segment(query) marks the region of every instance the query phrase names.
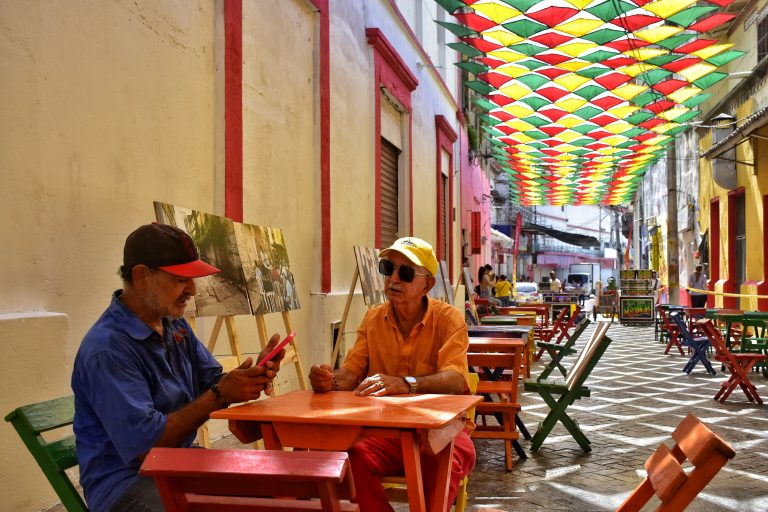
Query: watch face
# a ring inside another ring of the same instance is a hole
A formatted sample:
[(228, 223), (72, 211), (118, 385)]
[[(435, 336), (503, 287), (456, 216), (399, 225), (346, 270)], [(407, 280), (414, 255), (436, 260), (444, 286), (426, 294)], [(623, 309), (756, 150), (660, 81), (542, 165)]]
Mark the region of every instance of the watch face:
[(411, 386), (415, 386), (416, 385), (416, 381), (415, 377), (410, 376), (406, 376), (405, 378), (404, 376), (405, 381)]

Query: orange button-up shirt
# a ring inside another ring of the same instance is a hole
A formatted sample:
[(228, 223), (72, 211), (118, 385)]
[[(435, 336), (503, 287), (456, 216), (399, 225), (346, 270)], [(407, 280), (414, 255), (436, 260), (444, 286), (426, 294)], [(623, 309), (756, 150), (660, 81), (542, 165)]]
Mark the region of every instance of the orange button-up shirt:
[(427, 310), (422, 320), (413, 327), (409, 336), (405, 340), (397, 325), (391, 303), (387, 302), (368, 311), (357, 331), (357, 340), (341, 366), (357, 375), (359, 380), (378, 373), (395, 376), (425, 376), (448, 370), (454, 370), (463, 376), (466, 382), (468, 375), (467, 354), (468, 346), (468, 334), (465, 321), (461, 312), (449, 304), (427, 297)]

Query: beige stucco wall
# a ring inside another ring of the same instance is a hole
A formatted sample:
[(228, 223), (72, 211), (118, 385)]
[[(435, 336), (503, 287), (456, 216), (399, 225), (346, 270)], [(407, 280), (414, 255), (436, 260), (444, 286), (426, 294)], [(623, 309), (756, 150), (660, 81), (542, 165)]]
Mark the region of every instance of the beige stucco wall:
[[(3, 175), (1, 232), (6, 244), (0, 255), (0, 313), (35, 313), (1, 337), (32, 350), (16, 350), (4, 378), (3, 415), (18, 405), (68, 394), (71, 366), (82, 336), (108, 304), (111, 292), (121, 286), (116, 273), (125, 236), (137, 226), (155, 219), (151, 201), (156, 200), (218, 214), (224, 214), (223, 11), (221, 0), (169, 1), (0, 0), (2, 115), (0, 119), (0, 171)], [(354, 270), (353, 245), (374, 245), (374, 107), (378, 88), (373, 79), (373, 56), (365, 35), (365, 27), (379, 27), (420, 83), (413, 95), (414, 234), (435, 242), (435, 115), (443, 115), (459, 133), (452, 96), (445, 91), (388, 0), (331, 1), (331, 294), (321, 294), (321, 257), (319, 91), (319, 17), (308, 0), (273, 0), (267, 10), (254, 2), (243, 2), (243, 156), (244, 222), (283, 228), (302, 307), (290, 316), (304, 366), (331, 359), (330, 324), (342, 317)], [(0, 469), (0, 494), (9, 510), (39, 510), (56, 500), (39, 470), (17, 471), (4, 463)], [(35, 468), (15, 434), (6, 428), (0, 438), (0, 453)], [(237, 317), (237, 330), (245, 353), (260, 350), (254, 317)], [(347, 322), (348, 348), (365, 309), (358, 285)], [(297, 388), (295, 369), (286, 367), (279, 377), (281, 391)], [(280, 314), (266, 317), (268, 332), (285, 331)], [(454, 269), (460, 266), (459, 222), (454, 225)], [(428, 30), (413, 31), (434, 36), (433, 15), (421, 13)], [(211, 331), (212, 319), (198, 319), (198, 328), (204, 337)], [(458, 207), (459, 175), (454, 176), (454, 205)], [(226, 338), (220, 338), (216, 352), (228, 352)], [(212, 425), (213, 436), (225, 432), (224, 424)], [(59, 312), (55, 322), (41, 312)], [(39, 332), (48, 333), (43, 344), (38, 343)], [(34, 396), (14, 391), (34, 388)]]

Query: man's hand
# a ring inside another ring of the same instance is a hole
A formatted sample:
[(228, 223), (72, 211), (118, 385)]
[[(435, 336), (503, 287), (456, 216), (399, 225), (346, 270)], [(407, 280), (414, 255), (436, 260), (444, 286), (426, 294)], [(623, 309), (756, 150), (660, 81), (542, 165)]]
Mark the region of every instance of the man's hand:
[(398, 376), (391, 376), (383, 374), (377, 374), (364, 379), (355, 389), (355, 394), (361, 396), (383, 396), (393, 394), (409, 394), (410, 388), (402, 377)]
[(313, 391), (318, 392), (326, 392), (334, 390), (335, 387), (334, 382), (334, 373), (329, 364), (321, 364), (319, 365), (313, 365), (310, 370), (309, 378)]
[[(263, 391), (267, 394), (271, 394), (272, 382), (280, 366), (280, 362), (286, 354), (284, 348), (272, 359), (262, 366), (254, 366), (253, 358), (249, 357), (239, 366), (227, 374), (219, 381), (218, 386), (224, 400), (229, 403), (235, 403), (258, 399)], [(279, 334), (274, 334), (267, 345), (260, 353), (259, 360), (268, 354), (281, 340)]]

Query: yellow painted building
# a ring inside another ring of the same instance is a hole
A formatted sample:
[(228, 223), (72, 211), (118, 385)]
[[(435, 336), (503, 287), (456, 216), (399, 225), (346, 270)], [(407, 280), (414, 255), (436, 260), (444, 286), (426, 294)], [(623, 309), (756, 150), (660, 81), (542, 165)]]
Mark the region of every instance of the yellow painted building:
[[(726, 42), (732, 44), (734, 49), (745, 51), (745, 55), (729, 64), (727, 71), (730, 75), (716, 90), (716, 96), (703, 105), (710, 109), (699, 130), (701, 147), (699, 199), (701, 207), (699, 220), (703, 231), (708, 231), (710, 288), (718, 292), (709, 303), (721, 307), (768, 310), (768, 298), (758, 300), (754, 295), (768, 295), (768, 257), (766, 214), (768, 210), (768, 75), (768, 54), (766, 50), (768, 2), (750, 2), (731, 26)], [(744, 298), (727, 294), (743, 294)]]

